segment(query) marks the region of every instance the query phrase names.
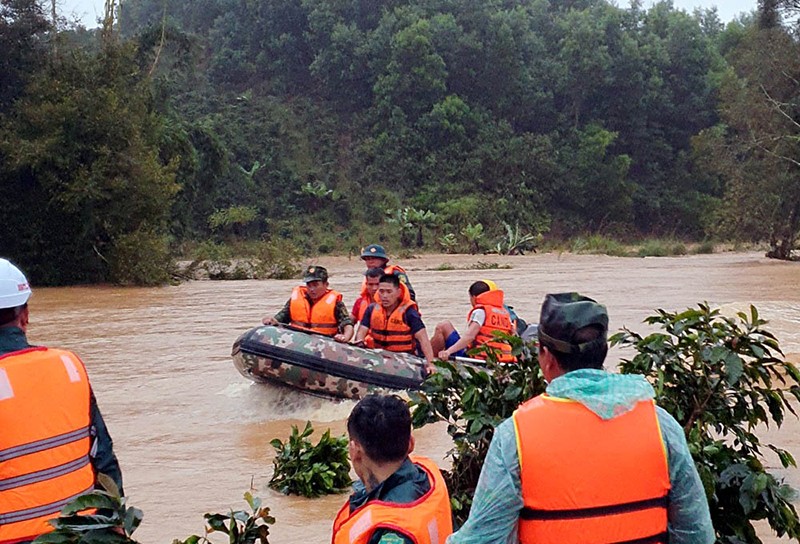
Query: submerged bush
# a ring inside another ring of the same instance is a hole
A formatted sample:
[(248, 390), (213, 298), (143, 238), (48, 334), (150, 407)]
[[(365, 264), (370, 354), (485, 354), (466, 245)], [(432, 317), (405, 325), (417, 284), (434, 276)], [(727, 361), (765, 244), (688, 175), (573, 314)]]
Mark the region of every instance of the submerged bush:
[(350, 468), (348, 453), (348, 440), (345, 436), (331, 437), (330, 428), (324, 433), (317, 444), (313, 445), (308, 438), (314, 431), (311, 423), (307, 422), (304, 430), (300, 433), (297, 426), (292, 426), (292, 433), (285, 443), (278, 439), (272, 439), (271, 444), (277, 452), (274, 462), (274, 472), (268, 486), (285, 494), (294, 494), (310, 497), (343, 492), (351, 485), (352, 481), (349, 476)]

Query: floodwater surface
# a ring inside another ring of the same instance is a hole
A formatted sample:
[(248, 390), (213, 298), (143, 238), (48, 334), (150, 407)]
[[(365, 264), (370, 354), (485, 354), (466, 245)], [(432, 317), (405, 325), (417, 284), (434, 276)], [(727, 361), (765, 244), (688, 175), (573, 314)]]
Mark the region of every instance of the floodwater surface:
[[(289, 435), (291, 426), (311, 421), (317, 429), (344, 433), (344, 421), (355, 403), (330, 401), (245, 380), (234, 368), (230, 359), (231, 346), (236, 337), (282, 307), (297, 281), (261, 281), (193, 282), (163, 288), (126, 288), (92, 287), (33, 289), (29, 335), (30, 342), (75, 350), (85, 362), (123, 470), (125, 490), (131, 504), (144, 510), (144, 521), (135, 536), (143, 544), (167, 543), (203, 530), (203, 513), (245, 508), (243, 493), (249, 490), (262, 497), (278, 520), (272, 531), (275, 543), (294, 544), (330, 541), (330, 524), (346, 495), (310, 500), (282, 495), (267, 488), (274, 452), (268, 441)], [(712, 255), (645, 259), (555, 254), (509, 257), (432, 255), (398, 262), (408, 269), (429, 334), (438, 321), (449, 318), (461, 330), (469, 307), (467, 287), (478, 279), (494, 279), (506, 293), (506, 300), (528, 321), (537, 322), (539, 306), (547, 292), (579, 291), (607, 305), (613, 332), (624, 326), (646, 333), (642, 320), (657, 309), (678, 310), (706, 301), (730, 313), (756, 305), (790, 358), (797, 363), (800, 352), (800, 264), (768, 260), (755, 253), (725, 253)], [(360, 260), (337, 257), (314, 261), (329, 269), (331, 286), (343, 293), (349, 308), (358, 292), (364, 267)], [(445, 465), (445, 454), (452, 445), (442, 425), (416, 431), (417, 451)], [(791, 417), (781, 429), (765, 431), (763, 437), (800, 457), (800, 423)], [(479, 261), (512, 266), (501, 270), (466, 270)], [(800, 471), (778, 472), (800, 488)], [(620, 354), (612, 351), (608, 363), (613, 367)]]

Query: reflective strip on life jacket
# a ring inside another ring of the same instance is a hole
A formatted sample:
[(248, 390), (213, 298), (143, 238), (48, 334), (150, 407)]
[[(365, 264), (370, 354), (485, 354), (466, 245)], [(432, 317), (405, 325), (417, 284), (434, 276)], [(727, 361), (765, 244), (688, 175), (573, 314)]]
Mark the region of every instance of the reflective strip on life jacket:
[(370, 501), (351, 514), (348, 500), (337, 515), (333, 525), (332, 544), (367, 544), (377, 529), (389, 529), (404, 535), (417, 544), (443, 544), (452, 531), (452, 517), (449, 498), (446, 485), (439, 469), (431, 460), (421, 457), (411, 457), (412, 462), (424, 470), (430, 483), (430, 488), (422, 497), (411, 503), (401, 504), (382, 501)]
[(54, 529), (47, 521), (56, 517), (63, 506), (94, 487), (95, 478), (90, 459), (90, 387), (84, 366), (78, 357), (66, 351), (42, 348), (34, 348), (11, 353), (0, 358), (0, 372), (4, 377), (4, 394), (0, 402), (0, 480), (0, 544), (29, 540)]
[(414, 353), (415, 347), (414, 338), (409, 325), (405, 322), (404, 317), (407, 310), (417, 306), (414, 302), (410, 301), (400, 305), (387, 317), (385, 311), (382, 306), (376, 304), (372, 311), (369, 334), (374, 338), (375, 347), (394, 352)]
[(0, 451), (0, 462), (6, 461), (20, 456), (29, 454), (48, 449), (73, 442), (90, 436), (89, 426), (73, 431), (54, 437), (41, 440)]
[[(35, 519), (40, 517), (47, 516), (51, 519), (58, 516), (51, 515), (60, 512), (65, 506), (79, 497), (93, 490), (93, 485), (84, 490), (71, 496), (65, 498), (58, 501), (40, 506), (8, 513), (0, 514), (0, 526), (6, 524), (18, 523)], [(48, 525), (51, 531), (53, 527)], [(2, 540), (1, 542), (6, 542), (9, 540)], [(22, 537), (20, 540), (26, 538)]]
[(520, 475), (524, 507), (520, 514), (519, 535), (521, 544), (578, 544), (647, 543), (666, 542), (667, 520), (667, 501), (670, 483), (665, 449), (653, 401), (641, 401), (628, 412), (605, 421), (578, 402), (541, 395), (521, 405), (513, 414), (520, 465)]
[[(475, 309), (482, 308), (485, 313), (485, 320), (479, 331), (471, 348), (486, 345), (494, 349), (498, 361), (506, 363), (516, 362), (516, 357), (513, 356), (510, 344), (496, 338), (493, 333), (497, 331), (512, 335), (513, 327), (509, 312), (505, 309), (503, 299), (504, 295), (502, 290), (498, 289), (482, 293), (475, 297), (476, 304), (468, 316), (468, 321)], [(476, 353), (475, 358), (486, 359), (486, 353)]]
[(336, 291), (330, 290), (322, 297), (311, 305), (307, 296), (307, 288), (303, 286), (294, 287), (290, 301), (290, 319), (291, 325), (329, 336), (333, 336), (339, 331), (338, 322), (336, 318), (336, 306), (342, 299), (342, 295)]

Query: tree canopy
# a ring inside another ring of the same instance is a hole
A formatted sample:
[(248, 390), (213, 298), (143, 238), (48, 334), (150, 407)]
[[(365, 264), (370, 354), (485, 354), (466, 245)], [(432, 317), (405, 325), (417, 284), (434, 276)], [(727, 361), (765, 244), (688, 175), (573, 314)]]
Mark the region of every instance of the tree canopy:
[[(11, 52), (0, 60), (5, 82), (0, 93), (0, 189), (13, 221), (0, 235), (0, 245), (43, 282), (112, 281), (161, 281), (163, 274), (119, 274), (139, 259), (156, 260), (160, 269), (182, 242), (227, 237), (292, 240), (305, 253), (354, 249), (367, 240), (424, 241), (423, 231), (451, 237), (480, 223), (485, 237), (502, 234), (508, 226), (565, 237), (588, 232), (627, 237), (639, 235), (720, 236), (770, 241), (775, 256), (789, 257), (800, 225), (798, 158), (798, 35), (792, 25), (793, 0), (763, 0), (758, 13), (723, 26), (715, 11), (683, 12), (665, 0), (646, 10), (638, 0), (623, 9), (606, 0), (275, 0), (268, 2), (221, 0), (123, 0), (95, 37), (80, 28), (53, 27), (37, 0), (0, 0), (0, 46)], [(390, 215), (405, 208), (419, 211), (418, 236), (400, 239)], [(226, 230), (217, 221), (248, 209), (247, 221)], [(758, 58), (766, 46), (768, 62)]]

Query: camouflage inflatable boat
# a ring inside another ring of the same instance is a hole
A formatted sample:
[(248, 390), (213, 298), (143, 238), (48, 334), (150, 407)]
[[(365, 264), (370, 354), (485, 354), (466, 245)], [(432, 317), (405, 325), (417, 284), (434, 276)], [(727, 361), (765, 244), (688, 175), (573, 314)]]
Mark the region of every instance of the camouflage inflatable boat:
[(239, 337), (233, 345), (232, 356), (234, 365), (244, 376), (257, 382), (271, 382), (291, 386), (313, 394), (344, 398), (358, 399), (372, 391), (390, 389), (397, 390), (418, 388), (423, 379), (424, 360), (408, 354), (361, 348), (348, 344), (339, 343), (330, 338), (283, 327), (261, 326), (250, 330)]

